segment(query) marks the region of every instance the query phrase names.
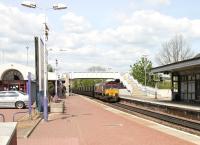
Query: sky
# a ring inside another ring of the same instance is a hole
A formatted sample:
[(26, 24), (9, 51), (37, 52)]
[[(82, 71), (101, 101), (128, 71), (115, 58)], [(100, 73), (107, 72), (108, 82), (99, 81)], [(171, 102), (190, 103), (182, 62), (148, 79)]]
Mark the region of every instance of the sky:
[[(199, 53), (200, 49), (200, 17), (199, 0), (108, 0), (55, 0), (38, 0), (32, 1), (37, 4), (37, 9), (32, 9), (21, 6), (22, 0), (0, 0), (0, 64), (9, 63), (18, 63), (34, 67), (35, 56), (34, 49), (34, 36), (42, 36), (43, 30), (42, 26), (46, 14), (46, 19), (49, 29), (49, 38), (47, 43), (48, 55), (48, 62), (55, 68), (55, 59), (58, 58), (58, 70), (61, 72), (87, 71), (87, 69), (93, 66), (100, 66), (110, 71), (126, 72), (130, 70), (130, 66), (137, 62), (144, 55), (153, 62), (154, 67), (159, 65), (156, 59), (162, 47), (161, 44), (169, 40), (178, 34), (183, 35), (185, 39), (195, 53)], [(56, 11), (50, 8), (56, 3), (64, 3), (68, 8), (64, 10)]]

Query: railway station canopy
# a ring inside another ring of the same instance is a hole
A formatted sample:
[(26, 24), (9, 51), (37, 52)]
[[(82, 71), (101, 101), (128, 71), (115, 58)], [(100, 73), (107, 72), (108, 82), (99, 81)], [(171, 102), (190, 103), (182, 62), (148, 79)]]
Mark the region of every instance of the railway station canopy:
[[(185, 71), (189, 70), (198, 71), (200, 72), (200, 57), (196, 57), (194, 58), (182, 61), (180, 61), (178, 62), (165, 65), (153, 68), (151, 71), (153, 73), (170, 73), (180, 71)], [(194, 68), (195, 70), (193, 70)]]
[(152, 67), (151, 73), (160, 73), (171, 74), (171, 79), (172, 85), (171, 85), (173, 100), (180, 101), (200, 102), (200, 57), (198, 54), (197, 56), (191, 59), (181, 61), (174, 63), (169, 64), (153, 68)]

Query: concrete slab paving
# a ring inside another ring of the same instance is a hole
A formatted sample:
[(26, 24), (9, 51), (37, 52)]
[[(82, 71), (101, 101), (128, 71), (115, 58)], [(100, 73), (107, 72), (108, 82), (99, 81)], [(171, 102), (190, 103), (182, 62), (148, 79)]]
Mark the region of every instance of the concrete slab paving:
[(135, 116), (124, 113), (117, 110), (113, 110), (112, 108), (108, 109), (108, 107), (94, 102), (85, 98), (76, 95), (68, 97), (65, 102), (66, 110), (63, 114), (50, 114), (48, 122), (41, 121), (37, 127), (28, 139), (18, 138), (18, 144), (23, 145), (73, 145), (136, 145), (193, 145), (196, 143), (193, 143), (188, 140), (184, 140), (175, 136), (161, 131), (155, 128), (151, 128), (152, 124), (151, 122), (146, 125), (144, 119), (140, 125), (139, 118), (135, 117)]
[(39, 123), (41, 120), (41, 118), (38, 118), (34, 120), (22, 121), (18, 122), (17, 131), (17, 137), (20, 138), (28, 138), (32, 132)]

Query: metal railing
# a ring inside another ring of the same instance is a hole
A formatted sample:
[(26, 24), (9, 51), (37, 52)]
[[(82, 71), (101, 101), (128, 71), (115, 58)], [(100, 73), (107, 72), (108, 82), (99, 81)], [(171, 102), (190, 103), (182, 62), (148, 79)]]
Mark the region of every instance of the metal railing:
[(15, 122), (15, 119), (16, 115), (25, 113), (29, 113), (29, 111), (26, 111), (22, 112), (15, 112), (13, 115), (13, 122)]
[(1, 114), (0, 112), (0, 116), (2, 117), (3, 122), (5, 122), (5, 118), (4, 114)]

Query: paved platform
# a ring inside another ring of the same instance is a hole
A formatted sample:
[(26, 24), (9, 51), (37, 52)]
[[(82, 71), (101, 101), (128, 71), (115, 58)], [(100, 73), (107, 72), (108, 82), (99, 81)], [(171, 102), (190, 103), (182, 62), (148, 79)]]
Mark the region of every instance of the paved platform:
[(152, 97), (146, 96), (121, 96), (121, 98), (127, 98), (133, 100), (145, 102), (157, 104), (162, 105), (174, 107), (181, 108), (183, 109), (196, 111), (200, 112), (200, 105), (184, 102), (175, 102), (165, 98), (160, 98), (156, 99)]
[[(17, 123), (17, 137), (20, 138), (26, 138), (30, 135), (33, 130), (37, 125), (40, 121), (41, 119), (39, 115), (39, 114), (32, 113), (32, 118), (30, 118), (28, 113), (28, 109), (15, 109), (5, 108), (1, 108), (0, 111), (0, 113), (4, 114), (5, 120), (5, 122), (13, 122), (13, 114), (18, 113), (20, 114), (16, 114), (14, 118)], [(23, 112), (24, 113), (19, 113), (19, 112)], [(2, 121), (2, 118), (1, 119)]]
[(71, 96), (66, 98), (65, 103), (66, 109), (64, 114), (50, 114), (48, 122), (41, 121), (28, 139), (18, 138), (18, 144), (21, 145), (189, 145), (200, 144), (200, 138), (196, 136), (163, 126), (137, 117), (132, 115), (127, 114), (109, 107), (95, 102), (84, 97), (79, 96)]
[(26, 115), (25, 115), (18, 120), (17, 129), (17, 138), (28, 138), (37, 126), (41, 120), (41, 118), (39, 114), (33, 114), (31, 118), (30, 117), (27, 113)]

